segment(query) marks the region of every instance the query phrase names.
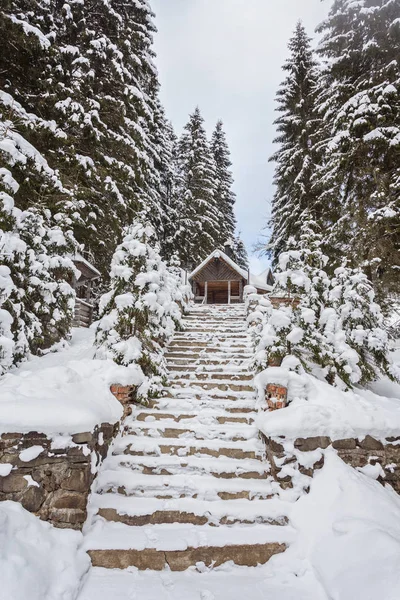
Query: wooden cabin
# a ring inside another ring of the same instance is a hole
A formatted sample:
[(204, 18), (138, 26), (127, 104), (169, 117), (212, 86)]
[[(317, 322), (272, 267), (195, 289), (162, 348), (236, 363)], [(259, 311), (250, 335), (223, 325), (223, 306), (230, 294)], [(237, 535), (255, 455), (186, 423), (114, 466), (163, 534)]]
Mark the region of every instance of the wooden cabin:
[(91, 325), (93, 317), (93, 309), (92, 286), (94, 281), (101, 277), (100, 273), (88, 260), (78, 253), (73, 258), (73, 262), (79, 273), (79, 276), (74, 278), (72, 285), (76, 293), (75, 310), (73, 325), (75, 327), (88, 327)]
[(220, 250), (215, 250), (188, 276), (196, 303), (211, 304), (222, 304), (243, 303), (243, 293), (245, 285), (252, 285), (256, 288), (258, 293), (263, 294), (270, 292), (273, 286), (267, 283), (268, 278), (271, 282), (272, 273), (266, 272), (257, 277), (251, 274), (250, 271), (243, 269), (238, 265), (226, 254)]

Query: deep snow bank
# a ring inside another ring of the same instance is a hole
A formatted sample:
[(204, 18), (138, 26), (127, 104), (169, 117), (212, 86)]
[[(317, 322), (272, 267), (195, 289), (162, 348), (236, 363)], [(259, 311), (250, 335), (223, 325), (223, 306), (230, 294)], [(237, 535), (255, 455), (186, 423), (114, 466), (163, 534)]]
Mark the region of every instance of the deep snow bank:
[[(390, 391), (391, 397), (381, 396), (372, 391), (365, 390), (343, 391), (328, 384), (310, 375), (299, 375), (287, 372), (293, 379), (293, 390), (289, 388), (291, 402), (287, 408), (272, 412), (260, 413), (257, 420), (257, 426), (268, 437), (276, 437), (283, 436), (289, 439), (304, 438), (318, 436), (327, 436), (334, 440), (346, 438), (363, 438), (368, 434), (378, 439), (384, 439), (393, 436), (400, 436), (400, 385), (387, 381), (388, 386), (381, 383), (381, 390)], [(264, 374), (268, 378), (268, 370), (255, 377), (260, 391), (265, 388)]]
[(21, 504), (7, 501), (0, 503), (0, 571), (1, 575), (0, 600), (75, 600), (83, 577), (90, 567), (90, 559), (84, 551), (79, 549), (83, 535), (75, 531), (56, 529), (47, 523), (43, 522), (23, 509)]
[(71, 346), (64, 350), (28, 361), (21, 368), (7, 374), (0, 381), (0, 433), (11, 432), (25, 433), (31, 431), (37, 431), (48, 435), (57, 434), (69, 434), (92, 431), (97, 424), (118, 422), (122, 414), (122, 406), (111, 393), (109, 388), (112, 383), (139, 385), (143, 382), (143, 375), (139, 367), (120, 367), (110, 360), (93, 360), (94, 351), (93, 346), (94, 334), (93, 330), (74, 330)]
[(299, 541), (291, 550), (298, 558), (308, 560), (325, 590), (330, 600), (377, 600), (398, 600), (400, 596), (400, 497), (394, 492), (346, 465), (331, 449), (325, 453), (325, 464), (322, 470), (315, 474), (309, 494), (303, 497), (294, 505), (290, 518), (291, 523), (299, 532)]

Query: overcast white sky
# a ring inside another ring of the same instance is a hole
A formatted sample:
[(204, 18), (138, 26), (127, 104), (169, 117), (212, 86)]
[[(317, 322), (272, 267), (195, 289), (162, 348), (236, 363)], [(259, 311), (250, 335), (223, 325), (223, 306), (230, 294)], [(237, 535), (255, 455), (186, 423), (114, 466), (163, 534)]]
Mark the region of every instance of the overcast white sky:
[[(232, 156), (237, 198), (236, 213), (239, 227), (249, 252), (260, 237), (268, 217), (270, 201), (273, 194), (272, 182), (273, 166), (267, 159), (273, 152), (275, 93), (283, 77), (281, 67), (287, 56), (287, 43), (300, 17), (312, 36), (316, 26), (326, 15), (331, 4), (329, 0), (216, 0), (149, 0), (155, 13), (158, 32), (155, 37), (155, 47), (162, 88), (161, 95), (168, 116), (172, 121), (178, 134), (197, 104), (201, 108), (210, 134), (219, 118), (224, 121)], [(267, 262), (252, 256), (252, 270), (259, 273)]]

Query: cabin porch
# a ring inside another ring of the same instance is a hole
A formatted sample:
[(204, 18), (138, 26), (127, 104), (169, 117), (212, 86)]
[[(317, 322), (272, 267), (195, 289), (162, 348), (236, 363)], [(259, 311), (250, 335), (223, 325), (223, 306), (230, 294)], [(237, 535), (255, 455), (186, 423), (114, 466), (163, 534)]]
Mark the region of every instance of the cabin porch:
[(243, 286), (242, 281), (214, 281), (196, 282), (193, 282), (193, 291), (196, 303), (213, 304), (230, 304), (243, 302)]

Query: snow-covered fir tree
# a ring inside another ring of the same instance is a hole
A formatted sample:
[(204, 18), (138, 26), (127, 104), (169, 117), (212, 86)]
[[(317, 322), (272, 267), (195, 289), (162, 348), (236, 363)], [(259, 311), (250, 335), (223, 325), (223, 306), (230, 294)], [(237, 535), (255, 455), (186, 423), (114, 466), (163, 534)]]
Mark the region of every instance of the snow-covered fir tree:
[(248, 269), (249, 263), (248, 255), (246, 247), (243, 241), (240, 232), (235, 237), (232, 244), (233, 248), (233, 259), (240, 267), (244, 269)]
[(302, 229), (301, 216), (306, 208), (314, 218), (322, 218), (321, 209), (312, 186), (312, 176), (315, 169), (316, 158), (314, 148), (317, 131), (317, 121), (315, 111), (315, 94), (318, 71), (311, 47), (311, 41), (300, 21), (289, 43), (290, 56), (282, 68), (287, 75), (277, 93), (277, 111), (281, 114), (275, 122), (278, 134), (274, 141), (279, 147), (270, 160), (276, 163), (274, 182), (277, 189), (273, 198), (270, 225), (272, 232), (269, 246), (273, 261), (276, 265), (279, 256), (287, 247), (288, 240), (293, 237), (298, 239)]
[(305, 218), (303, 232), (298, 243), (295, 239), (289, 240), (289, 250), (281, 254), (275, 276), (275, 284), (271, 295), (274, 299), (274, 303), (264, 300), (250, 313), (249, 320), (253, 325), (252, 331), (257, 350), (256, 361), (259, 368), (263, 368), (270, 362), (278, 364), (287, 356), (294, 356), (309, 372), (319, 366), (322, 376), (331, 384), (351, 387), (355, 384), (364, 384), (377, 378), (381, 372), (393, 379), (398, 376), (389, 359), (388, 337), (384, 330), (381, 309), (375, 301), (371, 284), (364, 273), (344, 267), (337, 268), (332, 279), (325, 269), (329, 259), (323, 252), (323, 237), (318, 231), (318, 225)]
[(182, 285), (176, 268), (169, 270), (161, 258), (154, 228), (137, 222), (127, 228), (123, 241), (117, 248), (114, 254), (111, 266), (111, 290), (100, 299), (100, 319), (96, 333), (97, 355), (102, 358), (110, 358), (119, 364), (127, 366), (134, 363), (140, 366), (150, 385), (156, 384), (165, 373), (165, 367), (162, 349), (171, 338), (176, 328), (181, 327), (181, 316), (190, 295), (190, 290)]
[(211, 146), (215, 162), (216, 170), (215, 182), (216, 186), (214, 195), (215, 201), (220, 213), (220, 229), (219, 240), (221, 247), (234, 237), (236, 226), (236, 221), (234, 212), (234, 208), (236, 197), (232, 189), (233, 183), (233, 177), (231, 169), (232, 164), (230, 158), (230, 153), (225, 132), (223, 128), (223, 122), (219, 120), (212, 135), (211, 142)]
[(61, 198), (66, 194), (57, 175), (49, 166), (44, 158), (16, 129), (16, 124), (28, 126), (31, 118), (18, 103), (13, 102), (13, 120), (4, 118), (0, 122), (0, 366), (0, 371), (4, 372), (13, 364), (18, 364), (31, 353), (36, 354), (68, 336), (72, 323), (75, 295), (70, 285), (75, 269), (70, 256), (75, 251), (76, 243), (67, 225), (68, 220), (61, 212), (53, 216), (47, 208), (33, 207), (22, 210), (16, 207), (15, 201), (20, 189), (19, 181), (39, 184), (37, 189), (42, 190), (43, 198)]
[(174, 238), (174, 245), (184, 266), (190, 269), (200, 262), (220, 244), (221, 235), (220, 226), (223, 217), (215, 198), (216, 186), (215, 182), (216, 172), (215, 162), (205, 130), (204, 121), (199, 109), (197, 107), (185, 127), (177, 146), (177, 157), (178, 165), (175, 207), (178, 217), (176, 232)]
[[(11, 0), (0, 18), (7, 50), (0, 58), (0, 85), (27, 110), (34, 115), (40, 115), (43, 125), (29, 132), (28, 140), (44, 155), (52, 168), (57, 169), (64, 184), (71, 192), (69, 212), (73, 217), (76, 237), (92, 254), (94, 262), (105, 275), (108, 271), (116, 240), (120, 239), (123, 226), (139, 213), (151, 220), (162, 238), (164, 216), (161, 209), (161, 193), (159, 143), (163, 119), (159, 118), (158, 77), (153, 61), (153, 14), (146, 0), (139, 0), (128, 4), (120, 0), (98, 3), (94, 6), (92, 2), (55, 3)], [(26, 205), (32, 205), (38, 193), (26, 194)]]
[(318, 29), (324, 35), (318, 52), (326, 61), (324, 76), (320, 81), (319, 111), (324, 121), (323, 163), (314, 176), (325, 206), (335, 206), (335, 215), (331, 238), (333, 255), (344, 254), (354, 266), (361, 266), (379, 293), (380, 300), (384, 300), (388, 292), (398, 290), (400, 267), (399, 249), (400, 245), (399, 229), (400, 205), (399, 171), (400, 123), (400, 67), (399, 60), (400, 38), (400, 8), (397, 2), (335, 0), (327, 20)]

